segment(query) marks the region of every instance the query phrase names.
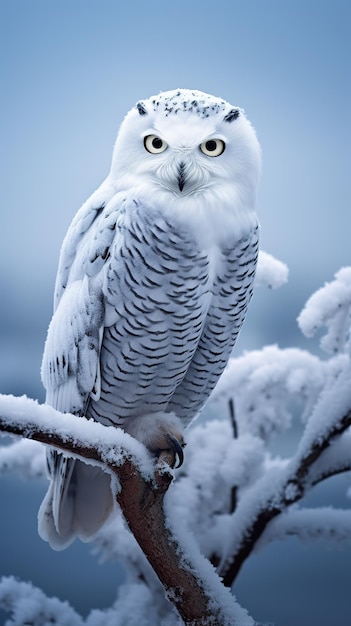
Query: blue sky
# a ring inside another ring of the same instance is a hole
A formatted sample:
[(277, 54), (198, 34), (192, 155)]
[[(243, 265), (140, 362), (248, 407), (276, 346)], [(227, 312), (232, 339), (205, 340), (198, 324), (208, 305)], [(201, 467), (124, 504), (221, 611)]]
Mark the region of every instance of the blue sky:
[(350, 29), (351, 3), (347, 0), (300, 0), (284, 2), (277, 0), (178, 0), (174, 2), (157, 1), (69, 0), (0, 0), (1, 94), (1, 190), (2, 204), (0, 242), (0, 389), (5, 392), (24, 393), (43, 399), (39, 371), (42, 348), (51, 312), (53, 288), (61, 240), (76, 210), (106, 176), (117, 129), (125, 113), (139, 99), (170, 88), (183, 87), (205, 90), (244, 108), (257, 131), (263, 153), (263, 169), (258, 201), (262, 247), (287, 263), (290, 269), (290, 283), (276, 293), (260, 292), (255, 296), (239, 348), (258, 348), (269, 341), (289, 346), (299, 338), (295, 319), (308, 296), (342, 266), (350, 264), (351, 213), (349, 200), (350, 152)]

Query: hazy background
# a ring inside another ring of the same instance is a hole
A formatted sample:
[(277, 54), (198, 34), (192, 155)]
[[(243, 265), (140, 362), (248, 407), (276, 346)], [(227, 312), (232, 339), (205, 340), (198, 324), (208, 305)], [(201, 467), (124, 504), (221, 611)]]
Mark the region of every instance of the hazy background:
[[(349, 204), (350, 156), (350, 113), (351, 3), (347, 0), (294, 0), (240, 0), (115, 1), (111, 0), (0, 0), (1, 95), (0, 362), (0, 392), (44, 399), (39, 373), (42, 350), (52, 308), (52, 295), (61, 241), (75, 212), (108, 173), (115, 135), (122, 118), (137, 100), (174, 87), (194, 88), (218, 95), (243, 108), (256, 128), (263, 151), (263, 169), (258, 208), (262, 228), (261, 247), (287, 263), (290, 269), (290, 283), (275, 293), (261, 288), (256, 294), (236, 352), (268, 344), (311, 346), (301, 337), (295, 320), (307, 297), (342, 266), (350, 264), (351, 213)], [(349, 625), (350, 552), (306, 545), (291, 540), (271, 546), (253, 557), (244, 568), (235, 590), (238, 599), (258, 620), (274, 622), (276, 626)], [(49, 594), (65, 598), (85, 614), (93, 607), (108, 606), (114, 597), (119, 575), (115, 564), (98, 565), (88, 546), (79, 543), (63, 553), (54, 553), (36, 534), (36, 513), (46, 486), (9, 477), (0, 481), (0, 574), (13, 574), (42, 587)], [(347, 506), (345, 476), (315, 491), (312, 502)]]

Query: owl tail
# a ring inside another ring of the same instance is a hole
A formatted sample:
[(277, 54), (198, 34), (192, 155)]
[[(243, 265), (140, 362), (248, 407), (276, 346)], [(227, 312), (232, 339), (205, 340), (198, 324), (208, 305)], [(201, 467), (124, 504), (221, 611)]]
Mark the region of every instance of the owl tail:
[(62, 550), (66, 548), (77, 538), (88, 542), (102, 526), (112, 511), (113, 505), (113, 499), (110, 484), (110, 476), (98, 468), (70, 458), (58, 453), (54, 452), (54, 466), (51, 470), (51, 482), (47, 493), (40, 507), (38, 517), (38, 531), (41, 538), (49, 543), (54, 550)]

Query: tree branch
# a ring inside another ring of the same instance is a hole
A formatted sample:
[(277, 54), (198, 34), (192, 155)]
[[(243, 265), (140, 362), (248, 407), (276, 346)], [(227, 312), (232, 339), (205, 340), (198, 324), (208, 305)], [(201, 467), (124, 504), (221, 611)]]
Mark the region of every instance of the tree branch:
[[(270, 522), (289, 506), (302, 498), (314, 482), (308, 478), (315, 463), (330, 446), (334, 438), (342, 434), (351, 424), (351, 410), (322, 433), (317, 433), (314, 441), (310, 448), (304, 448), (303, 442), (294, 458), (290, 462), (281, 476), (274, 480), (272, 476), (268, 476), (269, 484), (267, 484), (267, 476), (258, 482), (248, 495), (243, 497), (233, 515), (233, 532), (235, 539), (228, 551), (228, 555), (222, 562), (219, 568), (219, 574), (223, 579), (223, 583), (229, 587), (233, 584), (244, 562), (250, 554)], [(250, 520), (250, 523), (241, 523), (243, 520)]]
[(253, 623), (245, 611), (238, 606), (230, 594), (223, 586), (213, 570), (205, 574), (194, 555), (187, 552), (166, 518), (164, 508), (164, 497), (172, 480), (172, 472), (166, 464), (169, 459), (163, 458), (155, 467), (147, 466), (144, 447), (119, 429), (104, 426), (95, 422), (67, 414), (62, 414), (48, 406), (39, 404), (26, 398), (16, 398), (0, 395), (0, 432), (23, 436), (57, 448), (67, 454), (100, 464), (116, 477), (119, 486), (116, 496), (129, 527), (161, 582), (169, 599), (177, 609), (185, 624), (196, 626), (211, 624), (232, 625), (241, 620), (249, 624)]
[(308, 480), (311, 485), (315, 485), (328, 478), (351, 470), (351, 431), (347, 431), (340, 436), (337, 441), (334, 441), (332, 446), (329, 446), (320, 456), (310, 469), (308, 473)]
[[(235, 408), (234, 401), (231, 397), (229, 400), (229, 411), (230, 419), (233, 431), (233, 438), (237, 440), (239, 435), (238, 430), (238, 426), (235, 414)], [(238, 489), (236, 485), (234, 485), (231, 490), (230, 513), (232, 513), (236, 510), (237, 504), (238, 493)]]

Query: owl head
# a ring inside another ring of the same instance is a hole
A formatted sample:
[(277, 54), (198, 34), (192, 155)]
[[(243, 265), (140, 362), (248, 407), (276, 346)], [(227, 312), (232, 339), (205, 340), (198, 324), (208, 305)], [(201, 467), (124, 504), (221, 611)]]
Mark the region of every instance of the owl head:
[(161, 197), (164, 202), (175, 200), (182, 204), (199, 199), (210, 202), (217, 201), (234, 204), (241, 200), (246, 207), (254, 206), (260, 166), (260, 148), (253, 128), (241, 109), (221, 99), (199, 91), (183, 89), (161, 93), (148, 99), (139, 101), (126, 116), (121, 126), (115, 145), (110, 176), (119, 189), (134, 189), (136, 193), (151, 193), (153, 198)]

